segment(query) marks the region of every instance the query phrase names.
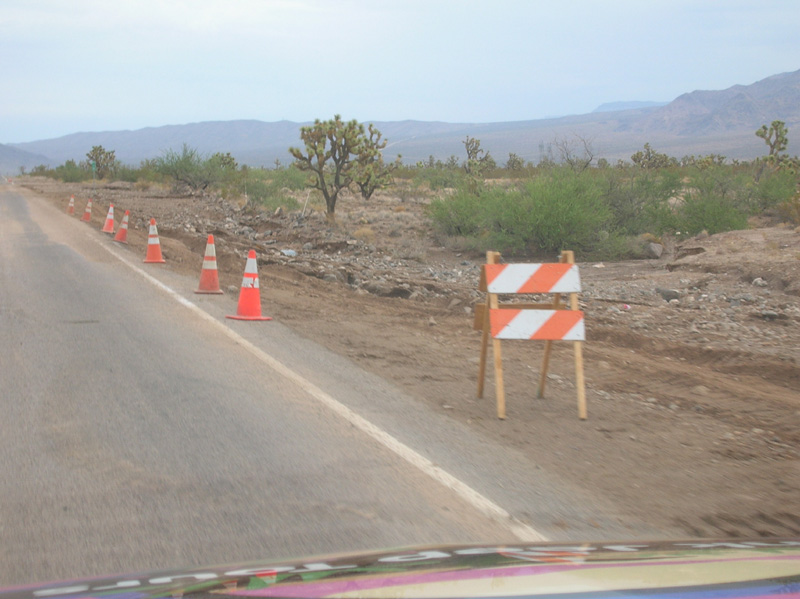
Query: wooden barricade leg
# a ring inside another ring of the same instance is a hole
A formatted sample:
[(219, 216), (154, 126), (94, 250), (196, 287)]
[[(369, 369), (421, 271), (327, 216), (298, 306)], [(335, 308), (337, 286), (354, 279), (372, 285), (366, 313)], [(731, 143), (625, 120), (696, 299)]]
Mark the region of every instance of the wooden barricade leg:
[[(499, 339), (493, 338), (493, 346), (494, 368), (496, 393), (497, 415), (499, 419), (506, 419), (504, 388), (502, 365), (501, 343)], [(498, 308), (497, 294), (489, 294), (487, 305), (487, 311)]]
[(540, 378), (537, 393), (537, 398), (543, 398), (545, 390), (547, 372), (549, 365), (549, 359), (552, 345), (552, 341), (546, 339), (545, 343), (544, 354), (540, 374)]
[(482, 320), (483, 321), (482, 330), (479, 369), (477, 393), (478, 398), (483, 398), (486, 364), (488, 348), (488, 340), (490, 335), (489, 312), (488, 300), (487, 303), (483, 305), (484, 312)]
[[(537, 392), (537, 398), (543, 398), (545, 390), (547, 374), (549, 366), (549, 361), (552, 348), (552, 341), (546, 339), (538, 389)], [(574, 264), (574, 255), (572, 251), (564, 251), (561, 252), (559, 262), (564, 263)], [(553, 302), (553, 309), (556, 310), (560, 308), (561, 294), (555, 294)]]
[[(490, 336), (490, 296), (493, 295), (487, 292), (486, 303), (482, 305), (484, 311), (483, 315), (481, 328), (482, 332), (477, 394), (477, 398), (482, 398), (485, 384), (485, 376), (488, 347), (488, 340)], [(500, 252), (487, 251), (486, 256), (486, 264), (496, 264), (500, 262)], [(479, 291), (487, 291), (484, 273), (482, 271), (479, 287)], [(497, 354), (495, 351), (495, 364), (497, 361)], [(480, 309), (478, 305), (476, 308)]]
[[(574, 341), (574, 347), (577, 397), (578, 401), (578, 411), (579, 419), (584, 420), (588, 419), (586, 400), (582, 348), (582, 341)], [(580, 307), (577, 293), (569, 293), (570, 309), (577, 311)], [(568, 257), (569, 263), (574, 263), (574, 259), (570, 251)]]
[(582, 342), (575, 340), (574, 344), (576, 379), (576, 385), (578, 400), (578, 413), (579, 419), (584, 420), (588, 419), (587, 411), (583, 365), (582, 346)]
[[(538, 386), (537, 398), (543, 398), (545, 390), (547, 373), (549, 368), (549, 361), (552, 349), (553, 340), (545, 340), (545, 346), (544, 353), (540, 375), (539, 388)], [(561, 294), (555, 294), (552, 305), (552, 309), (557, 310), (560, 308), (561, 302)]]

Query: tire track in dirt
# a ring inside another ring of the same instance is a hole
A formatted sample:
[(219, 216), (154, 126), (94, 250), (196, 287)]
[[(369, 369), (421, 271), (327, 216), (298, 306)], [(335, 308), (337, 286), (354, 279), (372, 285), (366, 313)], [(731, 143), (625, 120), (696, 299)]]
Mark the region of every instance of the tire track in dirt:
[[(778, 443), (784, 441), (800, 443), (800, 412), (796, 408), (800, 403), (800, 374), (795, 366), (783, 366), (751, 355), (716, 352), (707, 359), (698, 350), (689, 350), (684, 346), (672, 346), (672, 352), (660, 351), (656, 355), (645, 349), (647, 342), (642, 342), (638, 335), (595, 328), (593, 338), (601, 343), (587, 343), (587, 357), (609, 363), (615, 375), (602, 377), (594, 382), (607, 390), (635, 392), (662, 399), (668, 402), (678, 401), (686, 408), (709, 413), (734, 425), (774, 431)], [(625, 377), (626, 371), (646, 372), (646, 377)], [(685, 354), (677, 362), (669, 355)], [(662, 341), (658, 343), (663, 348), (666, 344)]]

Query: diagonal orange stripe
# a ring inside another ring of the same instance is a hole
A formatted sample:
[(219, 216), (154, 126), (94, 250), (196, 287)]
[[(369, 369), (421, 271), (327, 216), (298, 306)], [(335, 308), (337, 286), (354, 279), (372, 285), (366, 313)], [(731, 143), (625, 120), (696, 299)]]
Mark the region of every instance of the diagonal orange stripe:
[(487, 285), (491, 284), (500, 274), (506, 267), (506, 264), (484, 264), (483, 267), (485, 271), (486, 277), (486, 281)]
[(540, 267), (526, 282), (518, 291), (518, 293), (548, 293), (563, 276), (572, 268), (572, 264), (550, 263), (540, 264)]
[(490, 324), (492, 337), (494, 338), (522, 311), (517, 309), (492, 309), (490, 312)]
[(583, 319), (583, 312), (571, 310), (559, 310), (554, 313), (531, 337), (531, 339), (544, 340), (561, 340), (579, 321)]

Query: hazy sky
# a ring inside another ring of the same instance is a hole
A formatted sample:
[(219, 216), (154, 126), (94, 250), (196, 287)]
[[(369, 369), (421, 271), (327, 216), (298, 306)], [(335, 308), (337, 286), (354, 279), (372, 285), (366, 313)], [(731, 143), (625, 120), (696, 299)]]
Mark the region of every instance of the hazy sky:
[(32, 141), (83, 131), (119, 130), (204, 121), (244, 119), (308, 121), (337, 114), (362, 121), (407, 119), (476, 122), (523, 120), (590, 112), (604, 102), (635, 100), (669, 101), (684, 92), (749, 84), (774, 74), (800, 69), (800, 3), (796, 0), (573, 0), (0, 0), (0, 143)]

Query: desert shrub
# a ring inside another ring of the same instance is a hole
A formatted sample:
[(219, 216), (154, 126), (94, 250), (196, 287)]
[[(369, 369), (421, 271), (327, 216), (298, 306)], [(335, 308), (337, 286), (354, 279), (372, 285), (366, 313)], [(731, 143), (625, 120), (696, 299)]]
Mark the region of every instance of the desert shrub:
[(116, 170), (115, 179), (122, 181), (133, 183), (137, 182), (140, 178), (140, 174), (139, 169), (134, 168), (127, 165), (119, 165)]
[(475, 237), (480, 235), (484, 228), (485, 220), (484, 205), (479, 196), (462, 188), (450, 197), (436, 198), (429, 205), (429, 214), (440, 231), (449, 236), (460, 236)]
[(678, 194), (681, 184), (679, 174), (665, 168), (662, 172), (655, 173), (647, 170), (629, 168), (631, 169), (606, 169), (597, 171), (598, 184), (602, 186), (604, 199), (611, 212), (610, 228), (623, 235), (636, 235), (650, 231), (663, 231), (670, 228), (670, 200)]
[(691, 168), (688, 172), (682, 192), (682, 200), (673, 206), (670, 214), (666, 214), (659, 232), (669, 231), (692, 235), (705, 230), (712, 234), (730, 230), (746, 228), (748, 216), (754, 213), (754, 189), (751, 177), (747, 174), (722, 165), (712, 165), (702, 168)]
[(282, 168), (266, 172), (271, 179), (274, 186), (279, 189), (287, 188), (294, 191), (301, 190), (307, 187), (308, 181), (308, 174), (293, 166), (286, 168)]
[(607, 175), (605, 197), (613, 216), (611, 230), (625, 236), (636, 236), (646, 232), (693, 234), (703, 231), (718, 232), (746, 227), (748, 216), (762, 212), (765, 207), (790, 196), (791, 185), (780, 179), (769, 182), (763, 177), (761, 183), (755, 183), (751, 172), (718, 163), (704, 162), (681, 168), (673, 166), (657, 169), (614, 169), (602, 172)]
[(426, 167), (414, 169), (413, 183), (416, 188), (427, 186), (432, 191), (457, 188), (465, 179), (466, 175), (463, 169), (444, 167), (440, 168), (434, 167)]
[(739, 229), (743, 229), (747, 227), (748, 212), (741, 206), (718, 194), (696, 193), (690, 193), (685, 197), (684, 201), (676, 211), (674, 229), (693, 235), (705, 230), (710, 234)]
[(773, 208), (781, 204), (791, 200), (795, 192), (797, 181), (797, 177), (787, 170), (780, 170), (763, 175), (758, 181), (756, 185), (756, 195), (757, 203), (754, 207), (754, 211), (767, 210)]
[(555, 169), (550, 173), (511, 188), (484, 185), (475, 190), (469, 187), (462, 187), (449, 198), (434, 200), (430, 206), (430, 215), (438, 229), (445, 234), (465, 238), (472, 248), (481, 250), (492, 249), (509, 252), (529, 252), (535, 254), (555, 254), (564, 249), (572, 249), (585, 254), (597, 252), (610, 237), (607, 227), (611, 219), (611, 214), (602, 197), (602, 190), (590, 176)]
[[(282, 176), (275, 177), (276, 173), (284, 171), (297, 170), (292, 168), (279, 170), (253, 169), (243, 168), (240, 172), (236, 189), (237, 195), (246, 195), (249, 204), (268, 210), (274, 210), (280, 207), (291, 210), (298, 207), (297, 201), (285, 191), (288, 185), (283, 185), (288, 179)], [(300, 173), (305, 181), (306, 174)], [(232, 195), (232, 189), (228, 195)]]
[(531, 249), (544, 252), (557, 253), (564, 249), (573, 249), (580, 253), (592, 252), (598, 249), (609, 236), (608, 228), (612, 215), (602, 195), (602, 190), (590, 174), (583, 175), (564, 170), (555, 170), (548, 176), (538, 177), (529, 181), (524, 185), (522, 209), (522, 216), (527, 223), (522, 231), (525, 244)]
[(778, 205), (777, 208), (778, 213), (784, 221), (797, 225), (800, 225), (800, 196), (797, 196)]
[(81, 167), (73, 160), (67, 160), (64, 164), (55, 168), (54, 173), (55, 178), (57, 178), (65, 182), (74, 183), (89, 180), (92, 178), (91, 172)]
[(375, 231), (371, 227), (365, 226), (359, 228), (352, 233), (353, 237), (357, 239), (366, 243), (374, 243), (376, 236)]
[(197, 150), (188, 146), (184, 143), (180, 153), (170, 149), (165, 151), (155, 162), (158, 172), (172, 180), (176, 187), (186, 186), (193, 192), (203, 191), (221, 181), (225, 168), (220, 160), (206, 158)]
[(157, 160), (153, 159), (146, 159), (141, 162), (137, 171), (137, 182), (163, 183), (165, 179), (164, 175), (159, 172)]

